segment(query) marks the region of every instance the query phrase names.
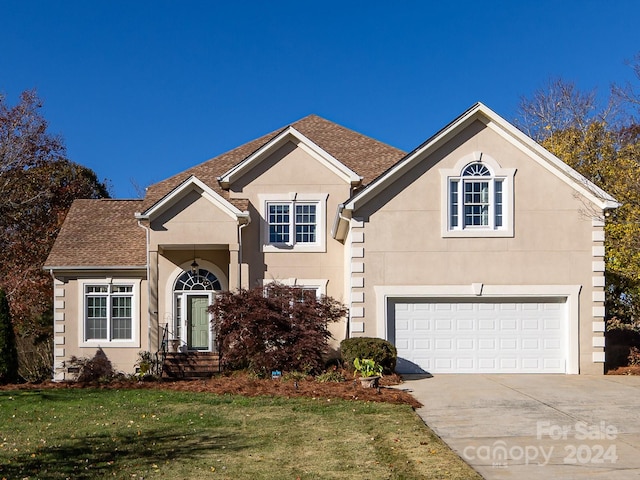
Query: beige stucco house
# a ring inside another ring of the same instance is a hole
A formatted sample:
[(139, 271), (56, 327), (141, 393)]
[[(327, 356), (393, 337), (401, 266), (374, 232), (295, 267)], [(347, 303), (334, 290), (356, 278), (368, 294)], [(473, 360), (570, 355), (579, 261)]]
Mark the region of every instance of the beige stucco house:
[(139, 351), (159, 351), (163, 339), (178, 340), (183, 351), (215, 351), (216, 345), (206, 307), (215, 301), (216, 292), (278, 281), (339, 299), (349, 307), (349, 317), (332, 329), (336, 343), (348, 336), (373, 336), (388, 339), (398, 347), (399, 371), (442, 373), (604, 373), (604, 218), (606, 210), (617, 207), (617, 202), (481, 103), (476, 104), (409, 154), (313, 115), (149, 187), (143, 200), (79, 200), (74, 202), (45, 266), (55, 282), (55, 379), (68, 378), (68, 358), (91, 356), (100, 346), (119, 370), (132, 372)]

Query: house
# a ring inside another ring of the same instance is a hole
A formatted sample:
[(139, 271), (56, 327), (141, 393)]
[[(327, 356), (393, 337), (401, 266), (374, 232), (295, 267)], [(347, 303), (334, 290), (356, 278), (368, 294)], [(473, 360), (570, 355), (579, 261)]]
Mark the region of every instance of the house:
[(216, 346), (207, 311), (219, 291), (279, 282), (338, 299), (349, 307), (349, 316), (332, 330), (336, 343), (347, 336), (373, 336), (388, 339), (398, 347), (400, 372), (463, 373), (604, 373), (604, 216), (617, 202), (480, 102), (408, 154), (314, 115), (307, 117), (149, 187), (143, 200), (77, 200), (70, 210), (45, 266), (54, 278), (55, 379), (69, 378), (68, 358), (91, 356), (100, 346), (119, 370), (132, 371), (139, 350), (157, 351), (164, 340), (177, 340), (184, 351), (214, 351)]

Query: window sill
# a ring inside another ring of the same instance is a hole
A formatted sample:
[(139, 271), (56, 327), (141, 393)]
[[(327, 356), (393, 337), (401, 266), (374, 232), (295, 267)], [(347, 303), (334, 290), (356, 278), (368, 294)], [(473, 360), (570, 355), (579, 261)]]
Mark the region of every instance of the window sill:
[(514, 237), (514, 231), (509, 229), (501, 230), (494, 230), (472, 229), (466, 229), (462, 230), (449, 230), (442, 232), (442, 237), (445, 238), (510, 238)]
[(308, 245), (298, 244), (294, 245), (278, 244), (264, 244), (262, 247), (262, 252), (269, 253), (277, 253), (300, 252), (325, 252), (326, 250), (325, 246), (320, 244)]
[(115, 340), (111, 341), (105, 340), (89, 340), (80, 343), (79, 347), (90, 348), (140, 348), (140, 342), (136, 340)]

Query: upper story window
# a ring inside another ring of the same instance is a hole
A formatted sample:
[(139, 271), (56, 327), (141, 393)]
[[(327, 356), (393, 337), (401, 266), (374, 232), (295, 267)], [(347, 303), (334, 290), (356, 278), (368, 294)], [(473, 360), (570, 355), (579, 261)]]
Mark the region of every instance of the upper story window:
[(317, 239), (318, 225), (317, 220), (318, 202), (267, 202), (268, 217), (269, 243), (291, 245), (300, 243), (305, 244), (317, 244)]
[(262, 217), (263, 221), (262, 232), (262, 249), (266, 252), (301, 251), (312, 252), (325, 252), (326, 236), (326, 206), (327, 194), (304, 194), (290, 193), (281, 195), (277, 194), (261, 194)]
[(447, 199), (443, 203), (443, 236), (513, 236), (513, 201), (512, 188), (515, 169), (502, 169), (496, 162), (475, 151), (475, 160), (469, 163), (469, 158), (465, 156), (465, 163), (461, 166), (452, 170), (445, 170), (441, 172), (444, 180), (443, 189)]

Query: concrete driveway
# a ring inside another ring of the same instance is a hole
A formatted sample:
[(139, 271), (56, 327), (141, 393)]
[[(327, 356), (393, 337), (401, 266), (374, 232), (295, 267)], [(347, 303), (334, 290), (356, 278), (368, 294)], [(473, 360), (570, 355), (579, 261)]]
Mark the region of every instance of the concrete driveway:
[(401, 387), (409, 389), (424, 406), (416, 411), (429, 427), (487, 480), (512, 479), (640, 479), (640, 377), (624, 376), (534, 375), (475, 375), (437, 375), (431, 378), (405, 376), (406, 381)]

